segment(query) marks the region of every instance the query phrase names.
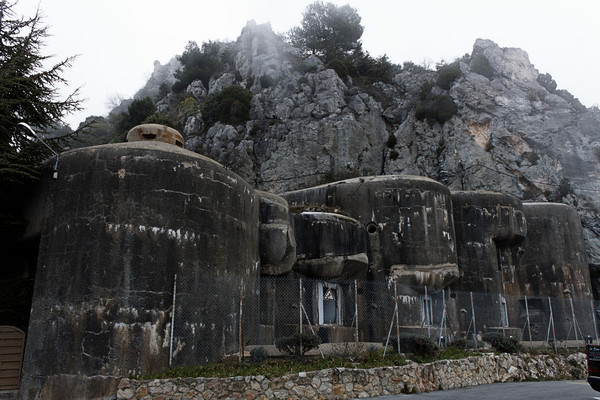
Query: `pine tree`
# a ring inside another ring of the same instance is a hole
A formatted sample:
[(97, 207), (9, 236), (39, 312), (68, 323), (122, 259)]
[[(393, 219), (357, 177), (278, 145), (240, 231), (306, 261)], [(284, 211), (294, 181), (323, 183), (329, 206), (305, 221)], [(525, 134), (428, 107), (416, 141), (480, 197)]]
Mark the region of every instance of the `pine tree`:
[[(27, 131), (17, 124), (24, 122), (35, 128), (39, 134), (61, 127), (63, 116), (80, 108), (81, 101), (77, 99), (77, 90), (65, 99), (57, 99), (57, 86), (66, 83), (61, 73), (74, 61), (72, 57), (60, 61), (49, 68), (45, 66), (51, 58), (41, 54), (48, 29), (43, 25), (39, 11), (31, 18), (17, 17), (13, 11), (15, 4), (0, 0), (0, 243), (9, 251), (26, 225), (21, 209), (30, 186), (38, 179), (37, 166), (46, 158), (52, 155), (46, 147), (29, 136)], [(60, 145), (54, 141), (47, 142), (58, 151)]]
[(325, 3), (317, 1), (308, 6), (304, 12), (300, 27), (292, 28), (288, 35), (293, 45), (299, 48), (321, 57), (327, 63), (339, 57), (349, 56), (352, 52), (362, 49), (360, 39), (364, 29), (360, 24), (361, 19), (356, 10), (348, 5), (338, 6), (332, 3)]

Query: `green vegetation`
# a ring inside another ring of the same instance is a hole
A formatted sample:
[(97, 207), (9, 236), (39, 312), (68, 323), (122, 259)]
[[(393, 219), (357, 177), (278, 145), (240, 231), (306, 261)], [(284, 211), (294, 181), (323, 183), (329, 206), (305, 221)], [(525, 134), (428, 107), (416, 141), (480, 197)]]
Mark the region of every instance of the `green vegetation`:
[(415, 117), (419, 120), (423, 120), (427, 119), (431, 122), (436, 121), (442, 124), (451, 119), (452, 117), (458, 110), (457, 106), (449, 96), (441, 94), (433, 94), (432, 90), (433, 84), (429, 82), (425, 82), (422, 86), (415, 110)]
[(448, 348), (452, 348), (460, 350), (465, 350), (471, 346), (471, 344), (467, 339), (463, 338), (457, 338), (448, 344)]
[(392, 149), (396, 146), (397, 142), (397, 139), (395, 135), (393, 134), (389, 134), (386, 144), (388, 148)]
[(259, 347), (252, 349), (250, 352), (250, 356), (249, 361), (252, 363), (261, 363), (267, 360), (269, 356), (267, 350), (263, 347)]
[[(317, 55), (329, 68), (334, 69), (341, 78), (350, 77), (357, 80), (357, 85), (366, 86), (378, 81), (389, 83), (398, 69), (390, 63), (386, 55), (374, 59), (368, 52), (363, 51), (360, 39), (364, 30), (360, 24), (361, 18), (354, 9), (348, 5), (340, 6), (318, 1), (309, 5), (304, 12), (300, 27), (292, 28), (288, 34), (290, 42), (307, 54)], [(303, 73), (308, 72), (297, 62), (298, 66), (296, 69)]]
[(518, 353), (522, 351), (522, 346), (518, 338), (514, 337), (506, 337), (499, 333), (485, 333), (482, 339), (487, 342), (497, 351), (503, 353), (512, 353), (510, 354)]
[(418, 65), (411, 61), (407, 61), (403, 63), (403, 70), (411, 72), (424, 72), (427, 70), (422, 66)]
[(293, 335), (279, 338), (275, 340), (275, 345), (278, 350), (289, 355), (297, 357), (303, 356), (307, 352), (318, 347), (320, 343), (320, 338), (314, 334), (306, 333), (297, 333)]
[(445, 64), (438, 66), (437, 73), (437, 85), (445, 90), (449, 90), (455, 80), (462, 76), (462, 74), (458, 60), (450, 64)]
[(161, 379), (183, 377), (219, 377), (263, 375), (269, 378), (279, 377), (287, 374), (340, 367), (351, 368), (369, 368), (406, 365), (407, 361), (403, 356), (392, 354), (381, 357), (381, 352), (366, 352), (360, 359), (352, 359), (327, 356), (324, 359), (320, 356), (313, 356), (300, 359), (271, 358), (261, 363), (252, 363), (244, 362), (240, 364), (236, 361), (231, 361), (207, 364), (193, 367), (179, 367), (160, 373), (136, 377), (136, 379)]
[[(437, 72), (435, 82), (429, 81), (425, 82), (421, 87), (415, 107), (415, 117), (419, 120), (427, 120), (431, 123), (436, 121), (442, 124), (451, 119), (458, 109), (452, 98), (449, 95), (441, 93), (434, 93), (433, 87), (436, 86), (443, 90), (448, 91), (456, 80), (462, 76), (462, 72), (460, 68), (459, 59), (450, 64), (446, 64), (443, 62), (437, 64)], [(408, 66), (405, 62), (405, 68), (415, 68), (414, 64)]]
[[(359, 368), (364, 369), (391, 366), (402, 366), (407, 364), (406, 357), (388, 351), (383, 358), (383, 349), (372, 347), (365, 351), (351, 352), (344, 356), (326, 355), (323, 359), (320, 355), (314, 356), (305, 356), (301, 358), (295, 356), (287, 357), (274, 357), (266, 358), (266, 349), (259, 347), (250, 351), (250, 360), (244, 360), (241, 364), (236, 360), (213, 363), (191, 367), (179, 367), (159, 373), (134, 377), (141, 380), (187, 377), (221, 377), (261, 375), (271, 378), (282, 376), (288, 374), (334, 368)], [(458, 359), (482, 355), (480, 353), (449, 347), (440, 351), (432, 340), (426, 337), (421, 336), (416, 340), (417, 348), (424, 349), (417, 355), (411, 354), (410, 359), (421, 363), (447, 359)], [(434, 348), (438, 350), (432, 352)]]
[(154, 104), (150, 97), (145, 97), (147, 98), (133, 100), (129, 106), (127, 112), (123, 112), (116, 116), (115, 126), (118, 133), (122, 135), (122, 141), (124, 141), (127, 132), (132, 128), (142, 123), (151, 115), (155, 113), (156, 109)]
[(342, 58), (360, 49), (361, 45), (360, 39), (364, 29), (360, 24), (361, 19), (356, 10), (348, 5), (338, 7), (332, 3), (325, 3), (317, 1), (308, 6), (304, 11), (301, 26), (292, 28), (288, 34), (290, 40), (293, 45), (309, 53), (321, 57), (326, 64), (336, 58)]
[(489, 79), (492, 79), (495, 73), (489, 62), (489, 61), (485, 55), (480, 53), (473, 56), (471, 60), (471, 71), (475, 73), (479, 74)]
[[(175, 129), (181, 131), (183, 125), (172, 116), (168, 114), (162, 114), (155, 112), (147, 117), (142, 123), (159, 124), (167, 126)], [(186, 114), (181, 117), (186, 118)]]
[(72, 145), (73, 148), (77, 148), (102, 144), (122, 142), (124, 138), (123, 134), (115, 132), (114, 125), (110, 117), (108, 119), (100, 116), (90, 116), (79, 126), (80, 133)]
[[(439, 348), (435, 342), (430, 338), (426, 336), (410, 333), (400, 333), (400, 352), (411, 354), (417, 358), (433, 358), (439, 352)], [(397, 338), (394, 337), (390, 339), (390, 345), (392, 350), (397, 351)]]
[(567, 101), (575, 110), (579, 112), (583, 112), (588, 109), (576, 98), (569, 92), (567, 90), (557, 89), (557, 84), (549, 73), (545, 74), (539, 74), (537, 80), (538, 83), (547, 90), (550, 94), (555, 94)]
[(218, 121), (224, 123), (235, 125), (239, 125), (244, 123), (250, 119), (249, 110), (250, 112), (250, 104), (252, 97), (252, 93), (248, 90), (236, 85), (225, 88), (220, 92), (213, 93), (208, 96), (201, 108), (202, 113), (202, 117), (207, 126), (211, 126)]
[[(24, 122), (33, 127), (38, 134), (48, 133), (63, 128), (61, 119), (66, 115), (80, 108), (81, 101), (77, 99), (77, 91), (63, 99), (57, 98), (57, 87), (65, 83), (62, 73), (74, 59), (71, 57), (51, 65), (51, 58), (40, 53), (48, 33), (38, 12), (30, 18), (16, 16), (13, 11), (16, 2), (0, 0), (0, 217), (0, 240), (3, 257), (0, 277), (20, 276), (26, 270), (35, 270), (28, 255), (18, 251), (22, 245), (19, 240), (27, 224), (23, 214), (23, 207), (31, 189), (39, 177), (38, 167), (43, 160), (53, 155), (46, 147), (30, 135), (29, 131), (17, 124)], [(73, 135), (57, 140), (46, 139), (46, 143), (57, 151), (66, 145)]]
[(172, 87), (173, 92), (178, 93), (183, 92), (187, 87), (191, 83), (195, 80), (201, 80), (204, 86), (208, 88), (211, 77), (217, 73), (222, 71), (224, 66), (224, 61), (228, 61), (229, 54), (226, 52), (221, 52), (221, 45), (217, 42), (210, 41), (203, 43), (201, 49), (195, 41), (189, 41), (182, 55), (178, 57), (183, 67), (174, 74), (177, 80)]
[(274, 82), (272, 78), (266, 75), (262, 75), (264, 76), (261, 76), (259, 81), (261, 86), (261, 88), (268, 88), (274, 85)]
[(569, 179), (565, 178), (562, 178), (559, 184), (558, 191), (562, 199), (566, 197), (570, 194), (574, 193), (570, 183)]
[(376, 58), (371, 57), (369, 53), (358, 50), (349, 56), (335, 58), (327, 64), (327, 67), (335, 70), (338, 75), (342, 78), (350, 77), (355, 80), (355, 83), (363, 87), (367, 87), (375, 82), (391, 83), (393, 76), (400, 70), (390, 62), (386, 55)]
[(547, 74), (539, 74), (536, 81), (550, 93), (556, 93), (557, 88), (557, 84), (549, 73), (545, 73)]

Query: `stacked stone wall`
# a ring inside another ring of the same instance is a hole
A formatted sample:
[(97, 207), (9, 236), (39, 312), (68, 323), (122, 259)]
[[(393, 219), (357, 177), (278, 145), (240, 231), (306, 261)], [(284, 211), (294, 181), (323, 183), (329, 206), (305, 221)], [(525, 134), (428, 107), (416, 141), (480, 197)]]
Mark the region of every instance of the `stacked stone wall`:
[(245, 399), (250, 400), (283, 399), (307, 400), (320, 399), (347, 399), (451, 389), (498, 382), (531, 380), (584, 379), (586, 371), (585, 354), (578, 353), (565, 357), (544, 355), (540, 356), (512, 355), (508, 354), (475, 356), (458, 360), (445, 360), (421, 364), (412, 362), (404, 366), (398, 366), (367, 369), (357, 369), (337, 368), (292, 374), (270, 379), (264, 376), (256, 376), (221, 378), (184, 378), (142, 381), (127, 379), (121, 381), (117, 394), (117, 399), (125, 400), (174, 399)]

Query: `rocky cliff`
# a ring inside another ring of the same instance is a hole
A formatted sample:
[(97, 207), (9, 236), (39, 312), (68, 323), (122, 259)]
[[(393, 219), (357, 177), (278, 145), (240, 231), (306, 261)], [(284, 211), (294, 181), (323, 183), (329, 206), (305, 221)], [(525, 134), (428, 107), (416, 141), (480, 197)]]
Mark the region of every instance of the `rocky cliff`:
[[(590, 265), (600, 265), (600, 179), (600, 111), (596, 108), (586, 109), (565, 90), (556, 90), (556, 84), (548, 74), (541, 74), (530, 62), (527, 54), (519, 49), (501, 47), (489, 40), (477, 39), (470, 55), (466, 55), (454, 63), (457, 73), (453, 80), (440, 82), (441, 68), (434, 72), (406, 63), (389, 83), (379, 82), (365, 85), (340, 76), (314, 56), (305, 57), (275, 34), (269, 26), (249, 22), (235, 42), (223, 44), (222, 50), (229, 53), (231, 61), (223, 72), (212, 77), (207, 89), (200, 80), (190, 84), (183, 97), (193, 98), (198, 105), (210, 94), (236, 83), (252, 91), (250, 121), (236, 126), (219, 123), (206, 127), (199, 107), (187, 110), (183, 132), (186, 147), (219, 161), (260, 189), (277, 193), (348, 177), (383, 174), (405, 174), (426, 176), (449, 186), (451, 190), (490, 190), (511, 194), (525, 201), (556, 201), (576, 206), (582, 218)], [(162, 98), (158, 86), (163, 82), (172, 83), (174, 61), (165, 66), (155, 65), (155, 72), (140, 95), (151, 95), (157, 103), (157, 110), (164, 111), (178, 107), (172, 93)], [(455, 107), (447, 118), (424, 117), (417, 112), (424, 102), (449, 98)]]

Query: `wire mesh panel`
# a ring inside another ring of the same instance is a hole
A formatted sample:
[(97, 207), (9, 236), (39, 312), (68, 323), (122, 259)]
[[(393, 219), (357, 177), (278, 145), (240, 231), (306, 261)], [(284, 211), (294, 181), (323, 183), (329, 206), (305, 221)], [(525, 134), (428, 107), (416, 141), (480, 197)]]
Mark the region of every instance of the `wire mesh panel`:
[(479, 347), (488, 334), (516, 337), (521, 341), (540, 346), (568, 345), (573, 346), (583, 345), (585, 340), (598, 340), (598, 317), (600, 305), (588, 298), (508, 296), (400, 285), (392, 281), (321, 280), (302, 278), (261, 276), (257, 282), (241, 282), (238, 278), (225, 276), (212, 277), (208, 284), (200, 277), (185, 276), (179, 278), (177, 284), (172, 342), (172, 358), (174, 366), (214, 360), (230, 353), (239, 353), (246, 345), (274, 345), (278, 338), (287, 337), (300, 333), (315, 333), (323, 343), (342, 343), (355, 342), (397, 345), (397, 338), (412, 334), (428, 336), (442, 346), (458, 338), (464, 338)]
[(175, 314), (173, 318), (173, 331), (171, 347), (172, 365), (187, 365), (218, 360), (227, 354), (239, 352), (246, 342), (257, 341), (259, 337), (258, 310), (259, 291), (256, 282), (245, 282), (234, 276), (212, 276), (209, 280), (193, 275), (182, 275), (177, 278), (175, 290)]
[(334, 342), (352, 341), (356, 335), (355, 328), (357, 321), (357, 311), (355, 281), (301, 279), (274, 277), (263, 277), (261, 281), (260, 312), (261, 335), (260, 342), (265, 344), (274, 342), (277, 338), (288, 336), (301, 332), (313, 332), (318, 335), (323, 343)]

